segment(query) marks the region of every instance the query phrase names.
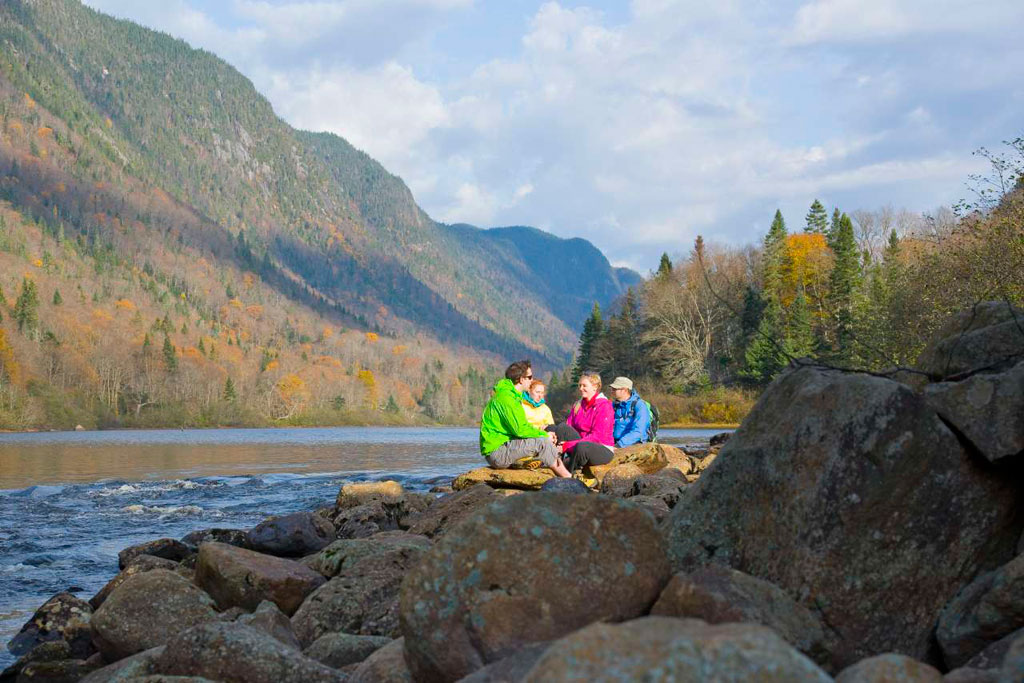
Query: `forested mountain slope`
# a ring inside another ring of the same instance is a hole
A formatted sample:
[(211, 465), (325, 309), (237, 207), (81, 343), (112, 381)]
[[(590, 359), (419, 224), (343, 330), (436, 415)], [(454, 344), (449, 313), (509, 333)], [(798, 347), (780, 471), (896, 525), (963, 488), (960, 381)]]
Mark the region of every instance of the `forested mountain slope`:
[[(490, 360), (526, 355), (554, 364), (566, 360), (575, 343), (575, 329), (594, 301), (606, 305), (639, 277), (611, 267), (604, 256), (585, 240), (564, 240), (527, 228), (488, 230), (434, 223), (419, 207), (402, 181), (336, 135), (296, 131), (280, 120), (248, 80), (219, 58), (158, 32), (105, 16), (71, 0), (10, 0), (0, 5), (0, 286), (7, 296), (0, 304), (7, 346), (17, 352), (22, 385), (38, 378), (44, 358), (71, 364), (73, 318), (113, 316), (114, 324), (74, 340), (82, 360), (105, 343), (132, 354), (166, 338), (180, 358), (191, 347), (209, 366), (207, 396), (228, 377), (269, 398), (282, 376), (295, 375), (309, 385), (314, 356), (334, 357), (352, 379), (363, 370), (375, 370), (375, 406), (390, 393), (407, 395), (401, 410), (441, 416), (462, 403), (436, 399), (444, 384)], [(417, 362), (338, 356), (334, 347), (348, 334), (385, 341)], [(118, 415), (133, 401), (148, 406), (147, 392), (116, 378), (105, 402)], [(15, 301), (32, 280), (38, 291), (38, 319), (26, 326)], [(235, 368), (204, 352), (227, 338), (244, 351)], [(0, 369), (0, 384), (13, 408), (15, 382)], [(55, 290), (75, 291), (74, 300), (62, 305), (50, 303)], [(326, 387), (316, 401), (343, 404), (343, 392), (328, 397)], [(382, 378), (403, 384), (382, 394)], [(131, 302), (130, 325), (116, 317), (127, 310)], [(265, 375), (276, 359), (278, 377)], [(458, 367), (443, 364), (442, 358), (459, 359)]]

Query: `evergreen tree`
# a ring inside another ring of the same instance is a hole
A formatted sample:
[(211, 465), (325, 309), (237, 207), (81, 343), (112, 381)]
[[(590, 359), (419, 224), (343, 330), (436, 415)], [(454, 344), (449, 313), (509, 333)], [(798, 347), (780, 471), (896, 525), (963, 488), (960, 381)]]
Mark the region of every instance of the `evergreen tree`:
[(393, 395), (389, 393), (388, 399), (384, 407), (384, 411), (388, 413), (395, 414), (399, 413), (399, 407)]
[(763, 267), (764, 271), (764, 292), (765, 298), (779, 303), (783, 282), (785, 265), (788, 259), (786, 238), (787, 230), (781, 211), (777, 210), (764, 243)]
[(828, 217), (825, 208), (817, 198), (813, 202), (806, 217), (806, 223), (805, 232), (809, 233), (824, 234), (828, 233)]
[(8, 303), (2, 287), (0, 287), (0, 305), (2, 305), (6, 306)]
[(602, 374), (617, 376), (621, 375), (635, 378), (641, 375), (645, 368), (642, 347), (640, 342), (643, 324), (638, 305), (636, 292), (630, 287), (623, 298), (620, 311), (609, 319), (603, 334), (591, 348), (590, 359), (590, 367), (597, 370)]
[(827, 245), (834, 249), (834, 242), (839, 230), (841, 219), (841, 211), (836, 207), (833, 212), (831, 223), (826, 235)]
[(197, 348), (199, 352), (205, 356), (206, 356), (206, 350), (203, 339), (204, 338), (200, 337)]
[(780, 304), (775, 299), (768, 299), (758, 330), (745, 352), (745, 369), (739, 374), (750, 381), (759, 385), (767, 384), (786, 366), (788, 359), (785, 354), (785, 343), (782, 326), (782, 313)]
[(52, 305), (58, 306), (63, 303), (63, 299), (59, 291), (59, 289), (55, 289), (52, 299)]
[(856, 243), (852, 222), (846, 214), (842, 214), (834, 238), (834, 264), (830, 279), (830, 302), (834, 318), (835, 332), (835, 348), (838, 358), (845, 361), (851, 360), (853, 354), (851, 332), (852, 332), (854, 299), (860, 288), (862, 282), (858, 247)]
[(170, 372), (174, 372), (177, 368), (177, 358), (175, 348), (171, 342), (168, 335), (165, 334), (164, 339), (162, 352), (166, 369)]
[(577, 384), (583, 372), (592, 369), (592, 355), (597, 344), (604, 333), (604, 324), (602, 319), (599, 305), (595, 301), (591, 314), (585, 322), (579, 341), (576, 363), (573, 368), (572, 381), (573, 385)]
[(143, 353), (145, 355), (149, 353), (152, 345), (150, 337), (148, 333), (145, 333), (144, 339), (142, 347)]
[(237, 398), (237, 394), (234, 383), (229, 375), (226, 379), (223, 389), (222, 396), (223, 400), (227, 402), (234, 402)]
[(665, 278), (671, 276), (673, 269), (673, 265), (667, 253), (663, 252), (656, 274), (656, 278)]
[(22, 283), (21, 293), (16, 301), (14, 311), (14, 318), (18, 325), (18, 329), (34, 339), (37, 334), (39, 323), (38, 313), (39, 303), (36, 285), (34, 281), (24, 276)]
[(816, 352), (816, 337), (814, 332), (810, 306), (802, 286), (800, 286), (794, 299), (788, 310), (789, 319), (787, 329), (786, 351), (794, 357), (798, 358), (815, 356)]
[(766, 303), (760, 292), (753, 287), (748, 286), (745, 293), (743, 310), (741, 315), (740, 328), (741, 339), (740, 348), (745, 350), (750, 344), (760, 326)]

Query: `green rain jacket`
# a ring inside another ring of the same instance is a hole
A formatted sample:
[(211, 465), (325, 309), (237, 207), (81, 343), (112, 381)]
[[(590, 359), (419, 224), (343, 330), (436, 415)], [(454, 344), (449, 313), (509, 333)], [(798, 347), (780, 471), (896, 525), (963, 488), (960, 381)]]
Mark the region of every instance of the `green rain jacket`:
[(548, 438), (548, 433), (532, 426), (527, 422), (522, 402), (522, 394), (516, 391), (515, 386), (509, 379), (502, 379), (494, 387), (494, 395), (485, 407), (481, 418), (480, 435), (480, 453), (485, 456), (493, 452), (505, 443), (512, 439), (539, 438)]

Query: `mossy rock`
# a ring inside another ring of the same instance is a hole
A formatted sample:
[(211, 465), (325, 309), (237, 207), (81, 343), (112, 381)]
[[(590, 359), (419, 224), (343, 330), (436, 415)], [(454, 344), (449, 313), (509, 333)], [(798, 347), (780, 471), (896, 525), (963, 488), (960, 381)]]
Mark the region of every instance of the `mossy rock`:
[(478, 484), (485, 484), (495, 488), (530, 490), (539, 490), (544, 483), (555, 476), (551, 470), (545, 467), (537, 469), (496, 469), (488, 467), (481, 467), (457, 476), (452, 485), (455, 490), (459, 491)]

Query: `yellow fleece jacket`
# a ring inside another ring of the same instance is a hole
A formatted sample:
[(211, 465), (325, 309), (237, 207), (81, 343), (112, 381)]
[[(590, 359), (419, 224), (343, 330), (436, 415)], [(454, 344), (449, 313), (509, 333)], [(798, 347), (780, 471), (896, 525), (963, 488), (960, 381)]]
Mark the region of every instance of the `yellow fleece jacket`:
[(523, 406), (527, 421), (530, 425), (543, 430), (545, 427), (554, 423), (553, 417), (550, 409), (546, 403), (538, 407), (535, 407), (527, 401), (523, 401)]

